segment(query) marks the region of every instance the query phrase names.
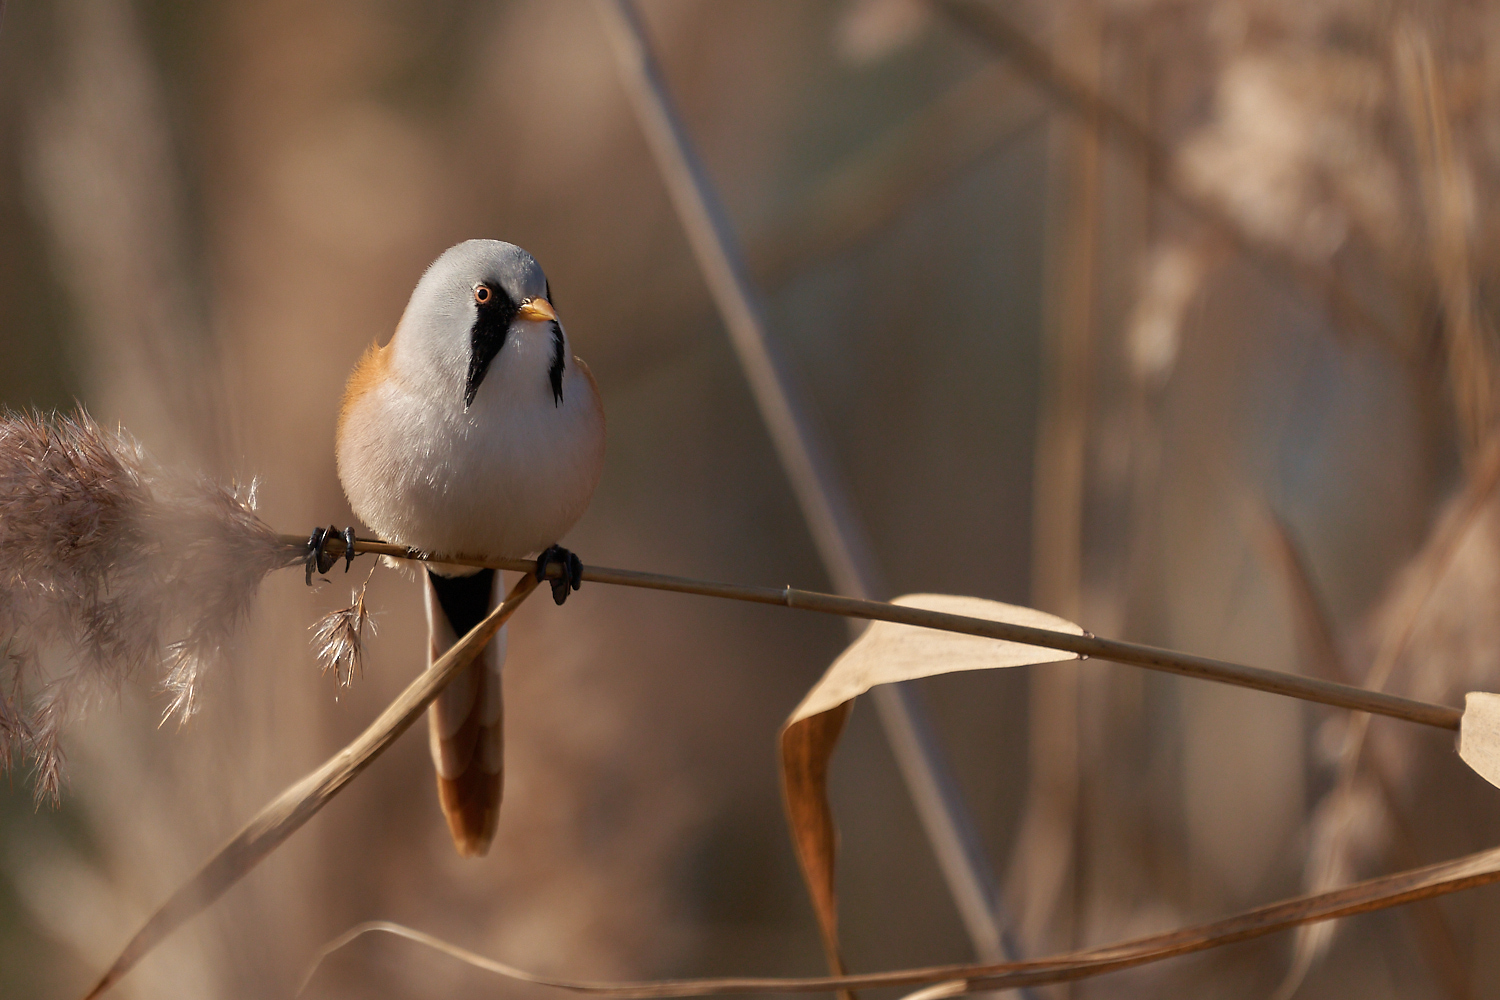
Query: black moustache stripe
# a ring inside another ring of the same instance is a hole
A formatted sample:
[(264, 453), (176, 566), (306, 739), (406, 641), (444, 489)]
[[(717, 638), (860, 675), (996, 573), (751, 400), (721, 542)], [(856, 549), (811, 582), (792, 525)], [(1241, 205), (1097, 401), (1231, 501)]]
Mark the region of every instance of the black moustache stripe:
[(476, 304), (476, 316), (471, 331), (471, 352), (465, 387), (465, 409), (471, 406), (491, 363), (503, 347), (511, 324), (520, 310), (517, 304), (499, 285), (490, 285), (491, 293), (488, 301)]
[(549, 372), (549, 377), (554, 398), (555, 407), (559, 406), (563, 400), (562, 382), (565, 369), (566, 356), (564, 337), (559, 323), (553, 322), (551, 326), (553, 354)]

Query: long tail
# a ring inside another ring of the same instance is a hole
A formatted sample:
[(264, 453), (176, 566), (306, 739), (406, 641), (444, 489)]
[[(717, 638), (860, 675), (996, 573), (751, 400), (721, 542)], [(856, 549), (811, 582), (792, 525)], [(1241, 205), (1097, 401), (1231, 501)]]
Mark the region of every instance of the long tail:
[[(506, 651), (506, 631), (503, 627), (476, 661), (457, 676), (428, 710), (430, 747), (436, 770), (440, 801), (459, 855), (466, 857), (485, 855), (495, 834), (502, 793), (503, 762), (501, 673)], [(470, 576), (448, 577), (426, 573), (425, 601), (429, 632), (429, 666), (488, 613), (502, 598), (500, 577), (494, 570), (483, 570)]]

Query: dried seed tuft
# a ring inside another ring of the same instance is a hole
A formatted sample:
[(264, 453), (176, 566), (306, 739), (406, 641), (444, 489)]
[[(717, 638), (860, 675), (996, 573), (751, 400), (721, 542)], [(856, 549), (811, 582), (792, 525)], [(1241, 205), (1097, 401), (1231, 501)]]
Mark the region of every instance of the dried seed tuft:
[(82, 412), (73, 415), (9, 414), (0, 417), (0, 772), (18, 762), (31, 761), (38, 799), (57, 800), (63, 778), (62, 728), (100, 695), (145, 672), (157, 674), (171, 698), (164, 717), (188, 718), (196, 708), (200, 679), (210, 663), (221, 658), (266, 573), (297, 562), (300, 555), (257, 517), (245, 491), (198, 476), (170, 474), (150, 460), (138, 442), (121, 428), (108, 432)]

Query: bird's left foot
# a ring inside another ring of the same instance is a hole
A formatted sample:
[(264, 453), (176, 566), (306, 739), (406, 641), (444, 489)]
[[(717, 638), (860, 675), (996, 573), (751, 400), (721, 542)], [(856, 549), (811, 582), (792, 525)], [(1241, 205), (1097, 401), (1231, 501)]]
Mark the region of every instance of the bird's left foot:
[(314, 528), (308, 541), (305, 562), (307, 585), (311, 586), (313, 573), (326, 574), (337, 561), (339, 556), (328, 552), (325, 547), (329, 537), (341, 538), (344, 544), (343, 556), (347, 574), (355, 554), (355, 529), (351, 526), (340, 531), (331, 525), (326, 528), (320, 527)]
[[(581, 589), (583, 567), (578, 557), (568, 549), (555, 545), (542, 552), (537, 561), (536, 576), (539, 582), (545, 581), (550, 582), (555, 603), (562, 606), (571, 590)], [(549, 581), (547, 577), (549, 567), (555, 563), (559, 565), (562, 571), (559, 576)]]

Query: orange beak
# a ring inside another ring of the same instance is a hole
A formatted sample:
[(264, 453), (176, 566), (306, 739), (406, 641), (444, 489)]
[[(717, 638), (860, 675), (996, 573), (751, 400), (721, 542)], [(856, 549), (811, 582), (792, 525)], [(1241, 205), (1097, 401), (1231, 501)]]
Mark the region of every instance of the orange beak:
[(533, 321), (558, 322), (558, 317), (554, 309), (548, 300), (544, 298), (533, 298), (522, 303), (518, 312), (520, 318)]

